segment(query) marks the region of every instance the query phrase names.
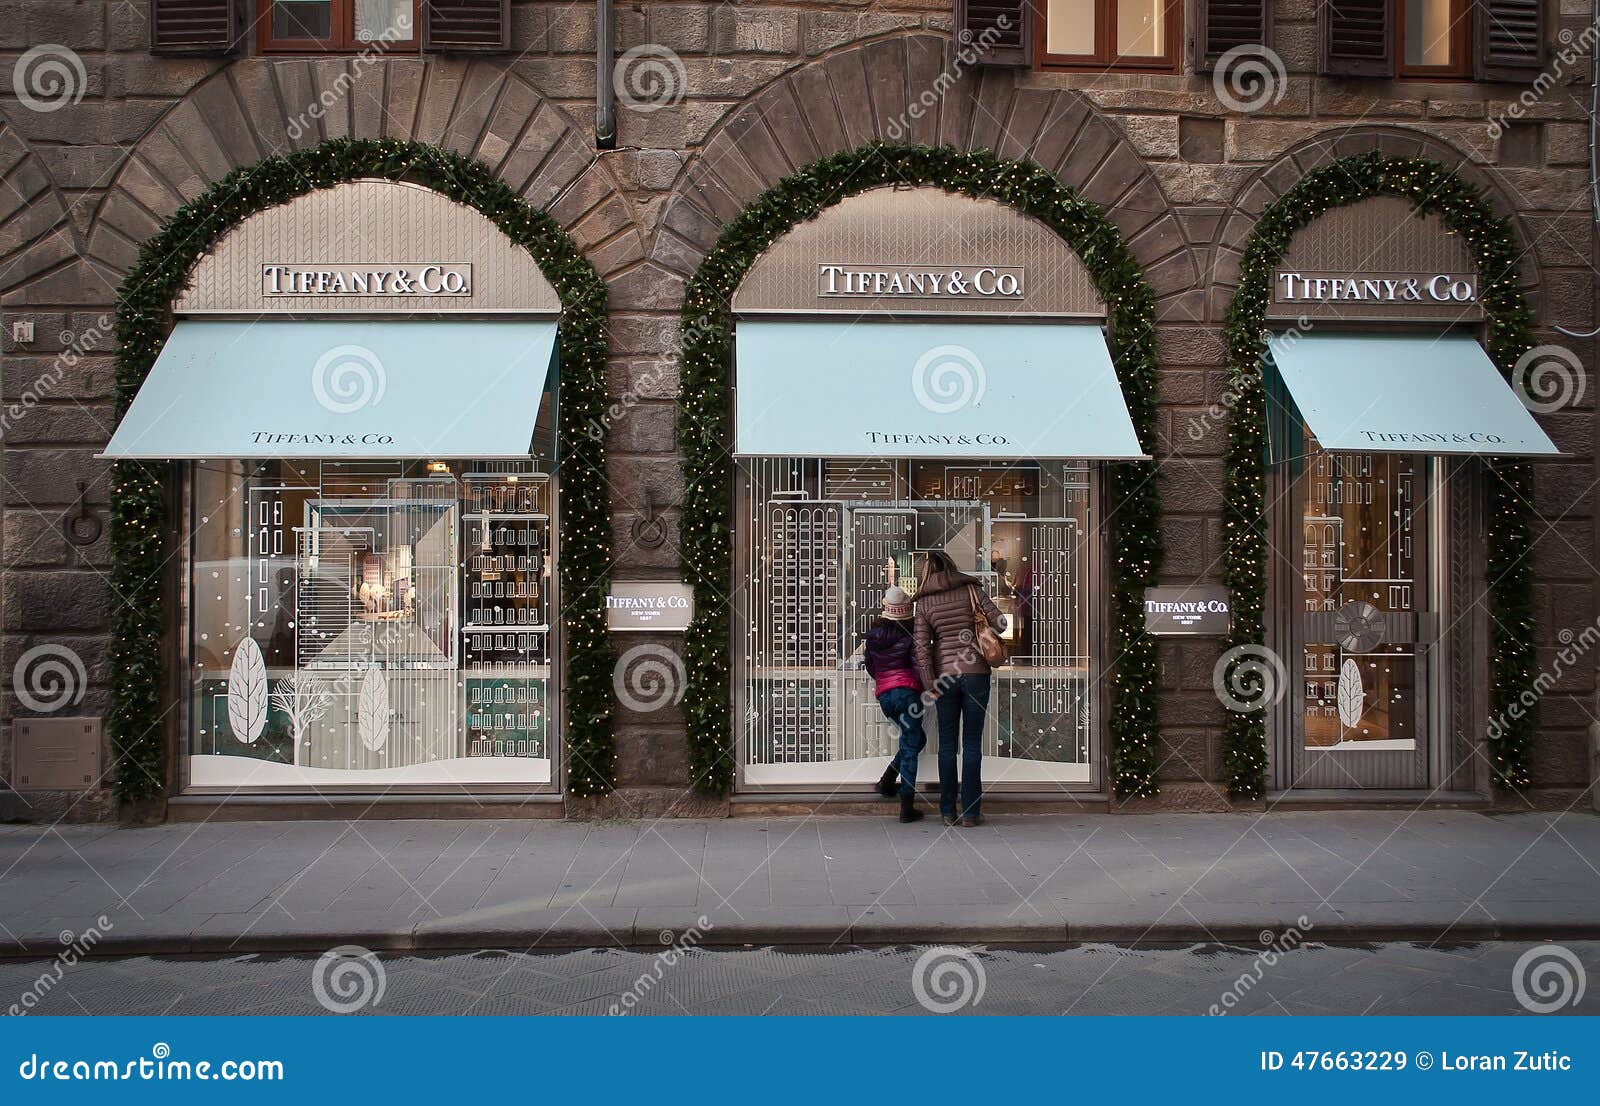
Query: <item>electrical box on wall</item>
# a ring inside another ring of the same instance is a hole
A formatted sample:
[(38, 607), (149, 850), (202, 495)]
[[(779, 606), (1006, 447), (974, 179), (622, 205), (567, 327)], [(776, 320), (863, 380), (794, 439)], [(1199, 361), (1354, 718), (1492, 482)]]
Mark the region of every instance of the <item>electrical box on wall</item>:
[(89, 717), (36, 717), (16, 719), (13, 724), (14, 786), (17, 791), (81, 790), (95, 786), (102, 773), (102, 719)]

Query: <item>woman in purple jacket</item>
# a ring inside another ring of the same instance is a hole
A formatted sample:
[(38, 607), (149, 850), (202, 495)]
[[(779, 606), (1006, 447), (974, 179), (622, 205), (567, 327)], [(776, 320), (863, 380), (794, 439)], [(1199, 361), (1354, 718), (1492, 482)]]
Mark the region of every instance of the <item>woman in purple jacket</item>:
[(895, 778), (899, 775), (900, 821), (908, 824), (924, 817), (914, 805), (918, 755), (927, 742), (923, 726), (922, 686), (917, 670), (913, 632), (913, 603), (908, 593), (898, 586), (890, 586), (881, 601), (882, 616), (876, 619), (866, 635), (864, 657), (866, 670), (874, 679), (877, 700), (885, 716), (897, 725), (900, 731), (899, 750), (876, 787), (886, 798), (896, 794)]

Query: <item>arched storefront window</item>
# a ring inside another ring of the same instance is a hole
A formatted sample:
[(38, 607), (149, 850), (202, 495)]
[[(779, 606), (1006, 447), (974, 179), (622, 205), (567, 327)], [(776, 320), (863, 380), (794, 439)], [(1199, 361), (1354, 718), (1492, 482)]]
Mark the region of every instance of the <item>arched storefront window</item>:
[(1102, 332), (1107, 312), (1084, 265), (1055, 231), (1005, 204), (922, 188), (877, 188), (843, 200), (780, 238), (752, 265), (735, 294), (735, 457), (734, 715), (740, 789), (823, 790), (875, 780), (895, 748), (895, 734), (876, 704), (861, 658), (863, 635), (891, 584), (915, 593), (929, 553), (939, 550), (983, 583), (1007, 617), (1008, 661), (996, 669), (985, 730), (985, 784), (999, 790), (1086, 789), (1102, 785), (1100, 684), (1106, 586), (1099, 530), (1099, 463), (1143, 458)]
[(1462, 238), (1400, 197), (1377, 196), (1332, 209), (1297, 233), (1272, 274), (1266, 375), (1269, 545), (1267, 639), (1289, 671), (1289, 691), (1268, 717), (1269, 785), (1281, 789), (1473, 789), (1475, 719), (1482, 716), (1484, 550), (1481, 541), (1486, 467), (1504, 459), (1558, 454), (1485, 350), (1476, 263)]
[(243, 220), (200, 260), (173, 309), (177, 323), (106, 452), (115, 459), (182, 459), (187, 519), (182, 784), (188, 792), (557, 789), (560, 776), (555, 357), (561, 301), (532, 258), (479, 212), (420, 185), (364, 178), (311, 192)]

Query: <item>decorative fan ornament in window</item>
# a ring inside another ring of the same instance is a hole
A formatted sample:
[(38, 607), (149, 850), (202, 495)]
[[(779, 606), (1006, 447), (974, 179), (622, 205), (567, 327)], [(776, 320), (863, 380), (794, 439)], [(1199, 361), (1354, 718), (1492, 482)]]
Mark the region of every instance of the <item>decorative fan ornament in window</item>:
[(1353, 601), (1343, 605), (1334, 615), (1334, 636), (1341, 649), (1346, 653), (1369, 653), (1384, 641), (1387, 631), (1387, 624), (1384, 614), (1371, 604), (1363, 601)]

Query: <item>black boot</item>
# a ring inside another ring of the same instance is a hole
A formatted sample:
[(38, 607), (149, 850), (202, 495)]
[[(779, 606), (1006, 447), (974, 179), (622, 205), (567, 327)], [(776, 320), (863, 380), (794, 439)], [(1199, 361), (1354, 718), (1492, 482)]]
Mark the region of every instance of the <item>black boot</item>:
[(898, 792), (898, 772), (895, 764), (892, 760), (890, 765), (877, 783), (876, 790), (882, 797), (893, 798)]
[(923, 812), (915, 808), (915, 795), (902, 793), (901, 798), (901, 804), (899, 818), (900, 823), (911, 823), (924, 818)]

